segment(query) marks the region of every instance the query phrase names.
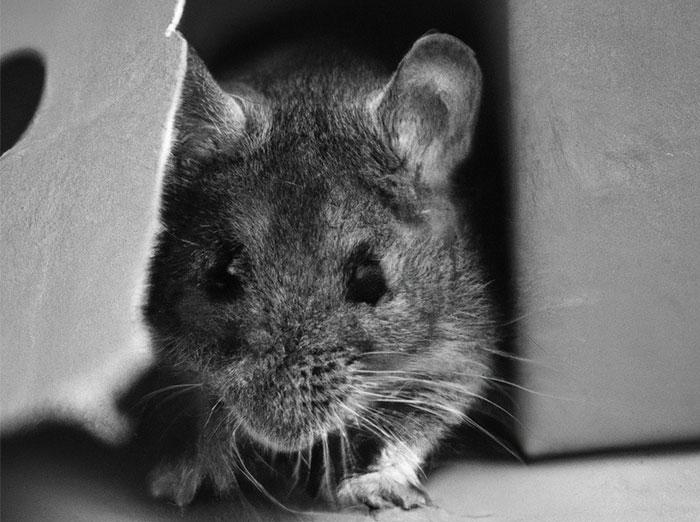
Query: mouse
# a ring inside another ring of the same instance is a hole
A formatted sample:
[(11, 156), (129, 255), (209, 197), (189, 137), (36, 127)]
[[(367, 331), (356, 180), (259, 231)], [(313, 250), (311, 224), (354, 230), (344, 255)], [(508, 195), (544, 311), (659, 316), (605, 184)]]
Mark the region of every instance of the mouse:
[(205, 484), (221, 495), (237, 490), (241, 474), (251, 479), (241, 448), (251, 448), (260, 455), (283, 455), (298, 464), (315, 447), (321, 447), (327, 474), (323, 492), (334, 505), (413, 509), (431, 504), (423, 483), (425, 462), (454, 427), (469, 421), (469, 412), (481, 398), (494, 372), (493, 357), (498, 341), (495, 306), (466, 210), (470, 206), (456, 186), (469, 180), (463, 172), (477, 123), (482, 91), (482, 74), (473, 50), (455, 36), (434, 31), (417, 39), (399, 62), (390, 66), (344, 46), (325, 43), (285, 50), (214, 77), (191, 46), (174, 124), (174, 136), (162, 188), (160, 223), (151, 260), (143, 312), (159, 364), (188, 374), (198, 395), (197, 435), (183, 454), (162, 460), (149, 475), (150, 493), (185, 507)]

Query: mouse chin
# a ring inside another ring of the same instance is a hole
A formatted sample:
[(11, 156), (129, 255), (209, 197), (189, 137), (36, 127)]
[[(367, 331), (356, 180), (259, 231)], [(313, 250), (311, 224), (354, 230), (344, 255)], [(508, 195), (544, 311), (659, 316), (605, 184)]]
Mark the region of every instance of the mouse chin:
[(331, 431), (331, 427), (315, 426), (310, 426), (296, 427), (280, 425), (273, 428), (256, 428), (247, 422), (243, 422), (242, 426), (250, 437), (252, 439), (263, 446), (279, 452), (294, 452), (309, 448), (317, 441), (325, 436)]

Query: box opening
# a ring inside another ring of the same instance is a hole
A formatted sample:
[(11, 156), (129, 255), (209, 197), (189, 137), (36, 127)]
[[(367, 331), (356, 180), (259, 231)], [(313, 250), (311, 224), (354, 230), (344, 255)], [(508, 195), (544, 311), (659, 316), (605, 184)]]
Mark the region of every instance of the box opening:
[(507, 11), (507, 2), (483, 0), (467, 2), (456, 0), (428, 1), (334, 1), (306, 0), (292, 4), (279, 0), (269, 0), (265, 2), (217, 0), (208, 2), (187, 2), (178, 29), (199, 54), (214, 73), (224, 64), (236, 62), (262, 46), (317, 35), (333, 35), (358, 41), (369, 47), (393, 69), (415, 40), (430, 30), (449, 33), (461, 39), (475, 50), (484, 76), (483, 104), (470, 162), (468, 183), (473, 194), (475, 228), (483, 240), (491, 278), (499, 288), (499, 296), (505, 304), (510, 301), (509, 202), (509, 179), (506, 142), (509, 117)]
[[(293, 4), (279, 0), (260, 2), (252, 0), (217, 0), (206, 2), (186, 2), (178, 29), (203, 59), (214, 75), (224, 66), (242, 62), (250, 55), (268, 46), (315, 36), (333, 36), (359, 43), (393, 70), (415, 40), (433, 29), (457, 36), (475, 51), (484, 76), (482, 108), (470, 159), (465, 166), (464, 187), (471, 202), (469, 213), (484, 256), (487, 273), (505, 324), (510, 324), (513, 304), (511, 246), (511, 203), (507, 137), (510, 116), (508, 70), (507, 3), (501, 1), (479, 0), (467, 2), (462, 0), (422, 1), (391, 0), (382, 2), (368, 0), (336, 1), (304, 0)], [(509, 358), (502, 358), (500, 372), (505, 380), (513, 381), (513, 369)], [(508, 426), (498, 435), (512, 441), (510, 421), (499, 418)], [(504, 351), (511, 352), (512, 335), (505, 331)], [(511, 398), (504, 398), (506, 408), (512, 409)], [(500, 431), (496, 425), (491, 430)]]

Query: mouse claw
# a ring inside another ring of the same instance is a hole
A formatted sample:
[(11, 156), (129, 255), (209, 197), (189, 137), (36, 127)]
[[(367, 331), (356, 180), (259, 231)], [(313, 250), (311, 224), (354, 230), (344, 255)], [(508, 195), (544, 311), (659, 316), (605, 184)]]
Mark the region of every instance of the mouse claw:
[(407, 510), (422, 507), (432, 506), (432, 503), (427, 493), (419, 484), (415, 484), (409, 481), (398, 480), (394, 476), (376, 471), (347, 478), (340, 483), (337, 492), (337, 498), (342, 506), (349, 507), (363, 504), (372, 509), (379, 509), (397, 507)]

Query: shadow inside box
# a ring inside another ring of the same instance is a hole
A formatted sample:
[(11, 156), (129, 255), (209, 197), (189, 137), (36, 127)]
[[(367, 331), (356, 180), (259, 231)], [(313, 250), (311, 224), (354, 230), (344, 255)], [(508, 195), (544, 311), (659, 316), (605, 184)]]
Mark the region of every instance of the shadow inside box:
[[(2, 461), (1, 504), (3, 520), (74, 520), (79, 518), (97, 520), (122, 519), (127, 516), (137, 520), (170, 520), (175, 517), (183, 521), (217, 519), (224, 514), (236, 513), (239, 520), (291, 520), (302, 514), (332, 511), (329, 505), (320, 502), (304, 491), (289, 492), (289, 480), (275, 480), (269, 472), (259, 479), (276, 500), (272, 501), (247, 480), (241, 479), (241, 497), (218, 498), (205, 488), (187, 508), (182, 509), (169, 502), (152, 499), (147, 492), (147, 475), (156, 460), (154, 455), (148, 455), (139, 435), (125, 445), (114, 447), (101, 442), (77, 426), (45, 422), (32, 429), (3, 438), (1, 450)], [(457, 431), (431, 462), (430, 468), (439, 468), (447, 459), (452, 465), (480, 461), (514, 461), (513, 457), (488, 436), (473, 428), (465, 428)], [(311, 487), (318, 477), (302, 477), (302, 486)], [(427, 469), (427, 488), (430, 492), (430, 471)]]
[(171, 503), (150, 498), (147, 489), (147, 478), (153, 459), (144, 454), (137, 441), (118, 447), (112, 447), (98, 440), (76, 426), (54, 423), (43, 423), (33, 429), (2, 439), (2, 460), (1, 511), (3, 520), (122, 520), (126, 518), (133, 520), (218, 520), (222, 514), (236, 513), (239, 520), (258, 519), (261, 515), (266, 520), (289, 520), (289, 513), (274, 505), (252, 487), (244, 486), (241, 500), (230, 498), (217, 499), (205, 490), (185, 509)]

